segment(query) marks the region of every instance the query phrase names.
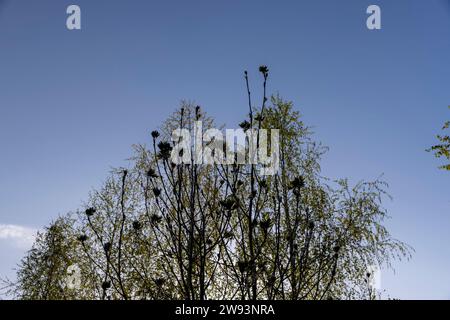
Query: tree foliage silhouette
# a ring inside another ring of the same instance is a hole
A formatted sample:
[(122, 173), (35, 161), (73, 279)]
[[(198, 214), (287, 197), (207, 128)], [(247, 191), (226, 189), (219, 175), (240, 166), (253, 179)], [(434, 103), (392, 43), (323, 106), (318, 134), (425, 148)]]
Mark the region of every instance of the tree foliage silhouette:
[[(440, 143), (431, 147), (431, 148), (426, 151), (432, 152), (430, 151), (432, 151), (437, 158), (444, 158), (448, 161), (450, 161), (450, 136), (446, 135), (437, 135), (437, 139), (438, 139)], [(442, 128), (442, 130), (444, 130), (449, 129), (450, 125), (450, 121), (447, 121)], [(450, 170), (450, 163), (440, 166), (440, 168), (446, 170)]]
[[(291, 103), (276, 95), (268, 98), (265, 91), (270, 70), (264, 65), (259, 70), (264, 80), (260, 107), (253, 105), (248, 72), (244, 76), (248, 97), (248, 118), (240, 124), (242, 129), (280, 129), (280, 170), (274, 176), (259, 176), (257, 164), (186, 164), (174, 165), (170, 156), (175, 142), (169, 142), (173, 129), (186, 128), (192, 133), (195, 121), (202, 120), (204, 131), (215, 126), (214, 121), (199, 107), (186, 102), (164, 122), (159, 131), (151, 132), (151, 146), (135, 145), (129, 168), (114, 170), (99, 190), (93, 191), (83, 209), (59, 219), (39, 236), (33, 248), (23, 260), (18, 271), (18, 281), (10, 290), (17, 298), (26, 299), (279, 299), (338, 299), (367, 298), (367, 268), (371, 265), (389, 265), (393, 258), (409, 257), (409, 247), (392, 238), (383, 224), (387, 215), (382, 206), (386, 185), (383, 181), (361, 182), (351, 187), (346, 179), (331, 181), (320, 176), (320, 159), (326, 148), (314, 141), (311, 133)], [(66, 268), (75, 263), (81, 270), (81, 286), (75, 289), (65, 286)], [(57, 240), (49, 240), (59, 229)]]

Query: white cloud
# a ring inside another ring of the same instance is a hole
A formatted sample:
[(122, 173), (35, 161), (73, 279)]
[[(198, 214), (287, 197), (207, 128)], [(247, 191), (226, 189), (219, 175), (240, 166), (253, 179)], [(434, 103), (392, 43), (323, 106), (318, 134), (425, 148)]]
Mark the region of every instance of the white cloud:
[(32, 245), (36, 236), (38, 230), (33, 228), (23, 226), (15, 225), (10, 225), (0, 224), (0, 241), (5, 240), (18, 247), (22, 249), (29, 249)]

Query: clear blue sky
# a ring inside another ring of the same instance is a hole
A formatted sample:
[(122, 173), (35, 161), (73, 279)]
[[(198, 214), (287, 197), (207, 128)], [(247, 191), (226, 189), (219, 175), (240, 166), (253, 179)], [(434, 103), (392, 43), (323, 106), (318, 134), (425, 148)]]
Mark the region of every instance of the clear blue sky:
[[(323, 174), (334, 178), (373, 179), (384, 173), (394, 199), (386, 204), (392, 219), (387, 223), (393, 235), (413, 246), (416, 252), (410, 262), (395, 263), (396, 273), (382, 273), (382, 285), (392, 297), (450, 299), (450, 174), (436, 169), (440, 162), (424, 150), (435, 142), (434, 137), (450, 114), (447, 107), (450, 103), (450, 0), (408, 0), (386, 1), (367, 0), (292, 1), (192, 0), (174, 1), (0, 0), (0, 224), (38, 229), (59, 215), (78, 207), (91, 189), (100, 186), (111, 166), (121, 166), (131, 154), (131, 144), (149, 141), (149, 133), (176, 108), (181, 99), (193, 99), (220, 122), (234, 128), (247, 111), (242, 73), (247, 68), (253, 78), (258, 77), (257, 66), (267, 64), (270, 68), (269, 90), (293, 101), (304, 116), (304, 121), (315, 128), (315, 137), (331, 148), (323, 162)], [(12, 276), (11, 270), (27, 245), (17, 243), (18, 234), (0, 236), (0, 274)], [(82, 12), (82, 31), (68, 31), (65, 26), (67, 6), (73, 3), (80, 5)], [(369, 4), (379, 4), (382, 10), (382, 30), (370, 31), (365, 27), (366, 9)]]

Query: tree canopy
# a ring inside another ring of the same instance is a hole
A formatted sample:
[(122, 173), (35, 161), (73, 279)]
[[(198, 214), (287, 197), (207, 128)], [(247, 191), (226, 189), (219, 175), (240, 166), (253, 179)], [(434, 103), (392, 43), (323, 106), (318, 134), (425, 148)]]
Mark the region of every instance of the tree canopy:
[[(335, 181), (321, 177), (320, 158), (327, 149), (314, 140), (311, 132), (292, 103), (276, 95), (266, 98), (266, 86), (269, 70), (263, 65), (259, 70), (263, 77), (262, 104), (257, 107), (252, 104), (247, 71), (245, 77), (248, 93), (248, 118), (239, 126), (246, 131), (254, 128), (278, 129), (280, 140), (278, 173), (262, 177), (258, 174), (259, 164), (174, 164), (170, 157), (175, 141), (170, 141), (171, 134), (175, 128), (192, 129), (195, 121), (203, 120), (203, 130), (215, 127), (214, 121), (198, 106), (185, 101), (157, 130), (151, 131), (151, 145), (135, 145), (129, 168), (113, 170), (100, 189), (94, 190), (82, 208), (58, 219), (37, 236), (35, 244), (20, 264), (17, 281), (9, 291), (18, 299), (263, 299), (333, 299), (374, 298), (368, 282), (370, 266), (390, 265), (392, 259), (409, 257), (409, 247), (391, 236), (384, 225), (387, 214), (381, 202), (388, 197), (385, 182), (378, 180), (351, 185), (345, 178)], [(75, 264), (80, 283), (75, 286), (67, 285), (73, 275), (66, 270)]]

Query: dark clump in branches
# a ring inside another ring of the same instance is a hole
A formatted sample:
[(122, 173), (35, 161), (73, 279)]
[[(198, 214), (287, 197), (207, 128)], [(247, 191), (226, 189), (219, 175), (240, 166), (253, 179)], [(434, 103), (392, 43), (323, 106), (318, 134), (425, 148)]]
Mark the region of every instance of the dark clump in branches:
[[(260, 176), (258, 164), (218, 164), (175, 165), (171, 160), (173, 146), (170, 142), (172, 130), (180, 128), (192, 131), (195, 121), (202, 120), (204, 132), (215, 124), (200, 107), (186, 102), (156, 131), (151, 132), (151, 148), (142, 145), (136, 146), (130, 169), (114, 171), (101, 188), (90, 195), (85, 212), (72, 214), (55, 222), (60, 230), (55, 239), (49, 229), (39, 236), (33, 248), (21, 263), (17, 284), (12, 289), (17, 298), (30, 299), (247, 299), (334, 299), (367, 298), (366, 273), (370, 265), (388, 265), (393, 258), (408, 256), (409, 250), (404, 244), (392, 238), (383, 225), (386, 214), (381, 202), (385, 194), (385, 185), (382, 181), (362, 182), (350, 187), (346, 179), (330, 182), (320, 177), (320, 158), (326, 149), (312, 140), (310, 132), (291, 103), (278, 96), (266, 97), (269, 69), (263, 65), (259, 69), (263, 80), (261, 104), (255, 107), (250, 92), (249, 72), (245, 72), (244, 77), (248, 95), (248, 118), (238, 125), (243, 129), (280, 129), (279, 170), (272, 176)], [(74, 263), (80, 268), (81, 284), (77, 289), (65, 286), (66, 269)], [(194, 144), (191, 149), (189, 154), (194, 154)], [(48, 254), (52, 260), (43, 259)]]

